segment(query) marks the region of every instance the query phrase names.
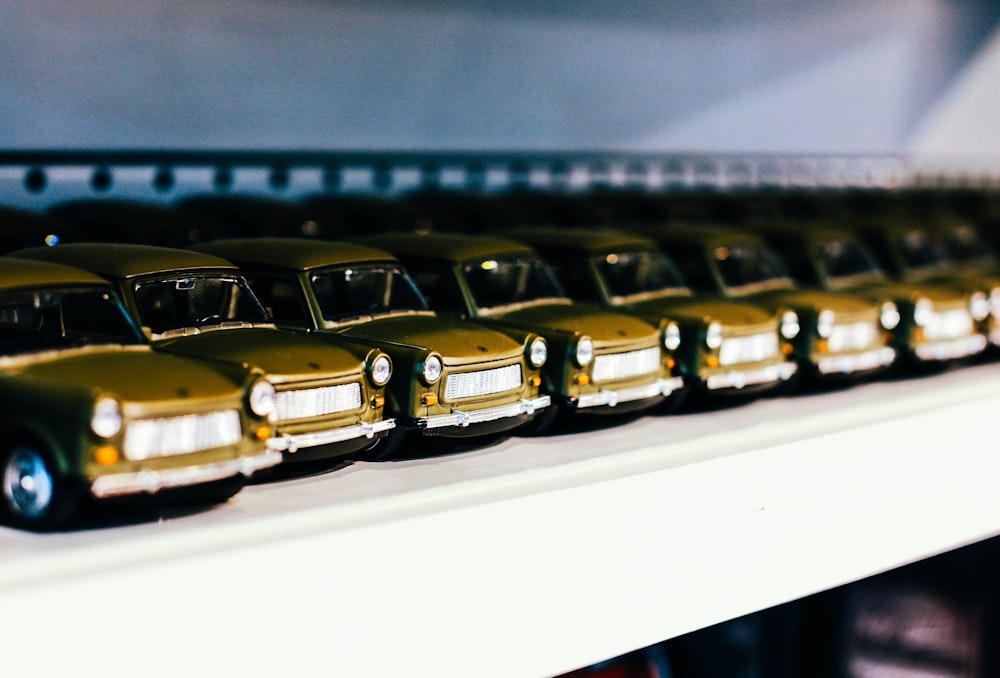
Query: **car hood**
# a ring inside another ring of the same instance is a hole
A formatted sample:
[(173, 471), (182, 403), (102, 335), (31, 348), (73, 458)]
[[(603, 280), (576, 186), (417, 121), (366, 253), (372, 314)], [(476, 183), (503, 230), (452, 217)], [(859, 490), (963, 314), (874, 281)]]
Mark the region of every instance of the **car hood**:
[(965, 303), (965, 295), (956, 285), (923, 283), (888, 282), (871, 284), (853, 289), (852, 293), (900, 301), (905, 299), (914, 302), (921, 298), (926, 298), (935, 303), (943, 303), (954, 302)]
[(49, 360), (26, 363), (16, 371), (36, 378), (77, 385), (85, 389), (94, 389), (112, 394), (125, 401), (150, 404), (180, 399), (191, 400), (212, 400), (230, 397), (242, 398), (242, 387), (204, 363), (150, 350), (98, 350), (94, 349), (69, 352), (64, 356)]
[(493, 317), (503, 322), (511, 323), (524, 327), (534, 328), (541, 333), (546, 329), (553, 329), (590, 336), (594, 341), (619, 343), (625, 341), (647, 338), (657, 332), (656, 328), (651, 327), (648, 323), (632, 316), (582, 304), (554, 304), (526, 308)]
[(747, 298), (773, 308), (784, 306), (795, 308), (808, 308), (818, 310), (828, 309), (838, 313), (859, 313), (871, 310), (874, 303), (869, 299), (857, 296), (812, 290), (775, 290), (756, 294)]
[(462, 320), (427, 316), (402, 316), (400, 317), (378, 319), (345, 329), (340, 334), (376, 344), (389, 353), (393, 345), (438, 352), (445, 364), (474, 360), (499, 359), (521, 354), (524, 346), (508, 336), (489, 328)]
[(207, 331), (199, 334), (165, 339), (154, 342), (154, 347), (163, 351), (239, 364), (262, 370), (275, 382), (308, 379), (337, 378), (364, 371), (364, 360), (360, 355), (322, 339), (274, 329), (254, 328), (240, 328)]
[(670, 319), (700, 319), (706, 322), (717, 321), (727, 326), (758, 325), (772, 321), (775, 317), (774, 312), (749, 303), (745, 303), (696, 297), (671, 297), (673, 298), (653, 299), (635, 304), (629, 307), (645, 317), (664, 317)]

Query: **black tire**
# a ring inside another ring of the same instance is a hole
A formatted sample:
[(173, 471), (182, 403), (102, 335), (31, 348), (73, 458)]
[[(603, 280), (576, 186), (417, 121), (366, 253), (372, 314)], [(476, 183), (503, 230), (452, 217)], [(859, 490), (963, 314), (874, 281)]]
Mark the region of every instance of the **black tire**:
[(512, 433), (521, 436), (539, 436), (544, 434), (550, 430), (554, 425), (559, 417), (562, 409), (559, 405), (552, 403), (527, 423), (515, 429)]
[(406, 435), (406, 431), (398, 428), (391, 430), (384, 436), (376, 440), (357, 454), (358, 459), (366, 461), (383, 461), (392, 458), (398, 451)]
[(16, 527), (37, 531), (47, 531), (65, 526), (73, 518), (79, 503), (80, 495), (79, 488), (58, 472), (50, 457), (36, 445), (28, 443), (18, 443), (0, 454), (0, 515), (5, 523)]

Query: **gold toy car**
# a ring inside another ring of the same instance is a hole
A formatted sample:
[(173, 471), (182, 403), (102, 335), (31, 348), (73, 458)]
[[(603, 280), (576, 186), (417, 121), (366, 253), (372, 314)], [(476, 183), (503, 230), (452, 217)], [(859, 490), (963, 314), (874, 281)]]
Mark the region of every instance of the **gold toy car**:
[[(255, 238), (216, 241), (199, 246), (198, 250), (222, 257), (237, 264), (279, 327), (306, 332), (332, 333), (362, 341), (388, 353), (396, 369), (387, 394), (387, 412), (397, 420), (397, 431), (416, 429), (427, 435), (462, 437), (498, 433), (524, 425), (550, 405), (550, 396), (539, 393), (541, 370), (547, 358), (547, 346), (542, 336), (523, 330), (502, 331), (461, 319), (437, 317), (397, 259), (387, 252), (356, 244), (287, 238)], [(388, 443), (375, 449), (377, 456), (390, 455), (393, 445)]]
[(235, 265), (223, 259), (202, 253), (154, 246), (80, 243), (49, 248), (29, 248), (7, 256), (57, 262), (82, 268), (112, 281), (127, 307), (158, 351), (206, 359), (214, 362), (249, 366), (261, 376), (261, 385), (249, 405), (254, 412), (267, 416), (276, 433), (268, 441), (269, 449), (285, 452), (285, 460), (301, 460), (341, 456), (372, 445), (376, 436), (384, 436), (396, 425), (391, 418), (383, 418), (386, 385), (392, 373), (391, 360), (383, 351), (346, 340), (312, 337), (277, 329)]
[(663, 251), (678, 263), (687, 280), (695, 290), (721, 298), (751, 301), (789, 320), (782, 323), (782, 334), (789, 343), (791, 354), (798, 363), (800, 374), (820, 378), (838, 375), (858, 375), (882, 371), (893, 363), (897, 354), (889, 344), (888, 332), (898, 321), (898, 310), (891, 301), (876, 303), (868, 299), (847, 294), (803, 289), (797, 286), (780, 257), (758, 236), (747, 231), (708, 225), (666, 225), (644, 229), (642, 233), (654, 239)]
[(545, 428), (559, 410), (602, 413), (635, 411), (655, 406), (683, 386), (683, 378), (672, 373), (664, 343), (672, 341), (666, 327), (655, 327), (637, 318), (593, 306), (572, 303), (546, 265), (531, 248), (510, 240), (477, 236), (396, 234), (366, 238), (365, 243), (388, 251), (400, 259), (437, 313), (471, 319), (505, 331), (529, 332), (543, 336), (548, 345), (548, 359), (542, 370), (542, 389), (554, 402), (537, 428)]
[(713, 393), (741, 393), (771, 389), (790, 379), (797, 369), (796, 363), (788, 358), (781, 347), (787, 342), (780, 332), (783, 321), (786, 333), (799, 322), (790, 315), (782, 319), (772, 311), (748, 302), (721, 300), (692, 292), (676, 265), (647, 238), (619, 231), (578, 228), (531, 227), (515, 230), (513, 237), (533, 247), (552, 267), (574, 301), (592, 303), (634, 314), (655, 325), (666, 327), (667, 347), (677, 361), (680, 374), (702, 390)]
[(9, 525), (38, 530), (57, 528), (72, 520), (80, 502), (87, 497), (103, 499), (193, 487), (218, 500), (236, 493), (250, 474), (280, 462), (281, 454), (264, 448), (271, 429), (264, 415), (250, 406), (271, 386), (241, 366), (219, 365), (153, 351), (109, 284), (97, 276), (57, 264), (0, 257), (0, 392), (4, 405), (0, 421), (5, 432), (0, 451), (0, 517)]
[(758, 225), (757, 230), (788, 264), (793, 277), (804, 287), (853, 294), (876, 302), (887, 299), (895, 303), (900, 321), (890, 332), (894, 347), (901, 356), (922, 362), (955, 360), (978, 354), (986, 347), (987, 342), (978, 325), (987, 312), (985, 294), (965, 292), (960, 286), (942, 281), (894, 281), (889, 278), (865, 243), (849, 230), (830, 225), (772, 222)]

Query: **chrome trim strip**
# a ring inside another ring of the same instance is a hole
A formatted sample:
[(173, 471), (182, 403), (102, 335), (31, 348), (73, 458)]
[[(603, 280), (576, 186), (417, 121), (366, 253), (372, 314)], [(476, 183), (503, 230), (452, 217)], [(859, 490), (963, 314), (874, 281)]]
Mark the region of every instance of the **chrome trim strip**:
[(627, 389), (619, 390), (602, 389), (596, 393), (582, 395), (577, 400), (577, 409), (601, 406), (613, 407), (619, 403), (626, 402), (659, 396), (668, 396), (673, 392), (683, 387), (683, 377), (674, 377), (669, 379), (659, 379), (651, 384)]
[(975, 334), (970, 336), (948, 341), (930, 342), (918, 345), (915, 350), (917, 358), (924, 361), (948, 360), (962, 358), (980, 353), (986, 348), (988, 341), (983, 334)]
[(302, 448), (310, 447), (347, 441), (363, 437), (371, 439), (377, 434), (395, 428), (395, 419), (390, 418), (373, 423), (364, 423), (353, 426), (337, 428), (325, 431), (293, 435), (289, 434), (282, 434), (267, 440), (267, 446), (269, 450), (292, 453)]
[(772, 382), (786, 381), (796, 373), (798, 367), (795, 363), (786, 362), (778, 364), (747, 371), (734, 370), (721, 374), (710, 375), (706, 380), (706, 389), (713, 390), (728, 388), (741, 389), (746, 386)]
[(474, 424), (486, 422), (528, 414), (532, 414), (536, 411), (543, 409), (551, 404), (551, 398), (547, 394), (530, 400), (521, 400), (511, 404), (467, 412), (455, 410), (448, 414), (416, 418), (416, 425), (422, 429), (433, 429), (450, 426), (465, 427)]
[(887, 347), (878, 349), (862, 353), (827, 357), (819, 360), (817, 366), (819, 373), (824, 375), (840, 373), (844, 374), (889, 366), (895, 359), (896, 353), (894, 349)]
[(159, 470), (147, 470), (131, 473), (122, 473), (100, 476), (92, 481), (90, 491), (97, 498), (102, 498), (141, 493), (154, 493), (163, 489), (200, 484), (228, 478), (241, 474), (249, 477), (256, 471), (276, 465), (282, 461), (282, 454), (269, 450), (261, 454), (220, 462), (184, 467)]

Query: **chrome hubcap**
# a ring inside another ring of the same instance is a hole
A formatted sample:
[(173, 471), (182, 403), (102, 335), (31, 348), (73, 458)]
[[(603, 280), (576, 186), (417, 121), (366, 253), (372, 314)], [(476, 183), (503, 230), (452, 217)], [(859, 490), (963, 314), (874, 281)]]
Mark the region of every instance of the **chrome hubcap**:
[(42, 515), (50, 506), (53, 493), (53, 479), (42, 456), (33, 450), (26, 448), (18, 448), (11, 454), (4, 469), (3, 484), (3, 493), (8, 506), (15, 512), (26, 517), (36, 518)]

